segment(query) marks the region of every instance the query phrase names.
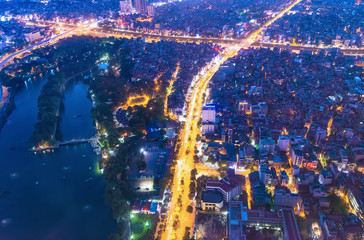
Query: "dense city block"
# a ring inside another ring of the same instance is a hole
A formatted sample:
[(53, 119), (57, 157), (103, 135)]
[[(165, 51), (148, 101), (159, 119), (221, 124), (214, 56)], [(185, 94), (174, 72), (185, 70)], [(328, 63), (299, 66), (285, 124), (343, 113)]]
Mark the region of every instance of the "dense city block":
[(250, 0), (246, 1), (228, 0), (104, 0), (94, 1), (62, 0), (0, 0), (0, 159), (2, 164), (0, 194), (1, 206), (0, 239), (27, 239), (190, 240), (285, 239), (289, 240), (364, 239), (364, 35), (364, 3), (360, 0)]

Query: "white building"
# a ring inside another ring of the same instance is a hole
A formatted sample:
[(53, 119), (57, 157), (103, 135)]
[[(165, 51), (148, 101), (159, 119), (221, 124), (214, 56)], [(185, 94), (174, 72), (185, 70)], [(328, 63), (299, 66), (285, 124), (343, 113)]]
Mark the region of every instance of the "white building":
[(34, 42), (40, 40), (42, 37), (40, 33), (41, 32), (31, 32), (33, 33), (25, 34), (24, 34), (26, 41), (30, 42)]
[(288, 189), (287, 191), (283, 189), (276, 189), (274, 192), (274, 205), (277, 207), (289, 207), (293, 208), (296, 207), (300, 199), (299, 195), (297, 194), (291, 193)]
[(242, 189), (243, 181), (241, 176), (235, 175), (235, 171), (233, 170), (228, 170), (228, 175), (226, 178), (222, 179), (219, 181), (208, 181), (206, 184), (206, 191), (216, 191), (220, 192), (223, 196), (223, 199), (228, 202), (230, 201), (242, 193)]
[(216, 118), (216, 106), (212, 104), (206, 104), (202, 109), (202, 122), (205, 123), (210, 123), (215, 124)]
[(339, 151), (340, 161), (341, 159), (342, 168), (346, 168), (347, 165), (349, 160), (348, 157), (348, 152), (344, 149), (340, 149)]
[(291, 152), (291, 154), (292, 164), (295, 165), (301, 166), (304, 160), (304, 158), (302, 150), (300, 148), (296, 146), (297, 147), (292, 147)]
[(7, 43), (5, 42), (1, 42), (0, 40), (0, 50), (7, 47)]
[(287, 135), (281, 135), (280, 137), (279, 135), (278, 144), (280, 151), (287, 151), (290, 144), (290, 137)]

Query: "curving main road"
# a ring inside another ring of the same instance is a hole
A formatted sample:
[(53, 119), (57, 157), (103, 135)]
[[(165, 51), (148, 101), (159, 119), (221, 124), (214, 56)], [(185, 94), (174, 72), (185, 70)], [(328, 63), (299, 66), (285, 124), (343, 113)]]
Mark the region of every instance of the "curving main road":
[[(234, 38), (223, 38), (205, 37), (187, 36), (167, 35), (159, 34), (148, 32), (141, 32), (133, 30), (111, 29), (105, 29), (96, 26), (92, 28), (92, 31), (85, 31), (81, 34), (103, 37), (130, 38), (144, 38), (150, 41), (158, 41), (162, 40), (171, 41), (183, 42), (200, 43), (213, 43), (221, 45), (240, 45), (244, 39)], [(253, 47), (258, 47), (271, 48), (275, 47), (285, 49), (288, 47), (293, 50), (305, 50), (315, 52), (320, 50), (324, 50), (331, 49), (331, 46), (322, 46), (296, 45), (292, 45), (273, 43), (268, 43), (255, 41), (250, 45)], [(349, 55), (364, 55), (364, 48), (339, 48), (343, 53)], [(42, 21), (37, 22), (29, 24), (35, 25), (39, 25), (51, 27), (58, 27), (58, 24), (54, 22)], [(269, 25), (279, 17), (280, 19), (280, 14), (284, 11), (281, 11), (276, 17), (266, 23), (256, 31), (253, 33), (260, 33), (263, 29), (263, 27), (267, 27)], [(62, 27), (68, 29), (80, 28), (81, 27), (76, 25), (70, 24), (62, 24)], [(253, 35), (250, 33), (246, 39)]]
[(11, 56), (6, 57), (0, 61), (0, 70), (5, 66), (12, 63), (12, 61), (15, 57), (19, 57), (23, 55), (24, 54), (29, 53), (33, 50), (39, 47), (44, 46), (51, 43), (55, 43), (56, 42), (62, 38), (68, 37), (68, 35), (73, 34), (71, 33), (77, 29), (73, 29), (64, 33), (50, 37), (39, 42), (29, 46), (10, 55)]
[(268, 26), (281, 17), (302, 0), (297, 0), (279, 13), (276, 17), (269, 21), (260, 28), (251, 34), (237, 45), (231, 45), (226, 47), (220, 56), (216, 57), (210, 62), (196, 75), (191, 84), (186, 101), (187, 109), (185, 123), (183, 128), (179, 136), (180, 142), (180, 149), (177, 153), (177, 163), (175, 167), (175, 171), (172, 184), (172, 197), (169, 205), (166, 229), (162, 236), (162, 240), (177, 239), (183, 239), (186, 227), (190, 227), (190, 233), (193, 233), (195, 219), (195, 215), (187, 212), (186, 210), (189, 205), (195, 206), (195, 202), (188, 199), (189, 190), (189, 186), (191, 175), (191, 170), (195, 168), (193, 157), (194, 153), (194, 148), (197, 143), (196, 139), (201, 130), (197, 123), (201, 116), (201, 111), (204, 100), (204, 95), (211, 79), (225, 61), (234, 56), (243, 48), (248, 48), (253, 44), (264, 27)]

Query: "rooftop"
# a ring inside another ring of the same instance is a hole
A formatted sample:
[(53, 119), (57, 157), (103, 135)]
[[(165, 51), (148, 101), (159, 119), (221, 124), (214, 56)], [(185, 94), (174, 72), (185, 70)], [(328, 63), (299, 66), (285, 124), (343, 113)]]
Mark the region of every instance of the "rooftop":
[(203, 202), (216, 203), (221, 203), (223, 200), (223, 196), (220, 192), (216, 191), (208, 190), (210, 191), (204, 191), (203, 190), (201, 199)]

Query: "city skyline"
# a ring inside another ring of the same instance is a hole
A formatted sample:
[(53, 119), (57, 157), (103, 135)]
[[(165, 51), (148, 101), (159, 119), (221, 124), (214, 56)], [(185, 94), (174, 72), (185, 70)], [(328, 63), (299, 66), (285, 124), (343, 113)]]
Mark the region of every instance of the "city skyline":
[(364, 6), (361, 1), (315, 0), (194, 1), (118, 1), (36, 1), (31, 4), (13, 0), (1, 2), (0, 11), (0, 152), (3, 165), (0, 194), (5, 210), (1, 217), (0, 239), (160, 239), (165, 240), (212, 239), (363, 239), (364, 157), (363, 153), (364, 81)]

